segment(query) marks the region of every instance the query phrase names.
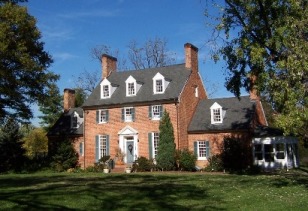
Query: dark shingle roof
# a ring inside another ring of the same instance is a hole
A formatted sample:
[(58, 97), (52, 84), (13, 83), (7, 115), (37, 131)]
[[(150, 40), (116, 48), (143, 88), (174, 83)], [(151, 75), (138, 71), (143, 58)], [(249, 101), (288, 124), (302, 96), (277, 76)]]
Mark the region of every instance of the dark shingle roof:
[[(119, 72), (114, 72), (107, 78), (111, 84), (118, 86), (110, 98), (106, 99), (100, 99), (100, 84), (96, 87), (92, 93), (85, 102), (82, 107), (88, 107), (104, 105), (119, 105), (124, 104), (150, 102), (168, 100), (173, 100), (178, 98), (185, 84), (191, 73), (191, 71), (186, 68), (184, 64), (178, 64), (165, 67), (155, 68), (140, 70), (125, 71)], [(153, 78), (158, 72), (164, 76), (166, 80), (170, 81), (170, 82), (164, 94), (153, 94)], [(126, 97), (126, 86), (125, 81), (130, 75), (135, 78), (136, 82), (142, 84), (142, 85), (136, 96)]]
[[(255, 104), (248, 96), (244, 96), (239, 99), (235, 97), (229, 98), (205, 99), (200, 102), (197, 108), (190, 125), (189, 124), (188, 132), (200, 132), (213, 131), (234, 130), (238, 130), (249, 129), (251, 121), (254, 115), (255, 108)], [(210, 108), (216, 101), (221, 107), (222, 105), (222, 110), (225, 110), (225, 115), (223, 119), (223, 123), (219, 124), (211, 124), (211, 115)]]
[(71, 128), (71, 123), (73, 115), (75, 111), (79, 114), (79, 117), (83, 118), (83, 112), (82, 108), (78, 107), (79, 108), (71, 108), (68, 113), (63, 113), (57, 121), (49, 131), (47, 135), (48, 136), (70, 135), (83, 135), (83, 123), (78, 127), (80, 128)]

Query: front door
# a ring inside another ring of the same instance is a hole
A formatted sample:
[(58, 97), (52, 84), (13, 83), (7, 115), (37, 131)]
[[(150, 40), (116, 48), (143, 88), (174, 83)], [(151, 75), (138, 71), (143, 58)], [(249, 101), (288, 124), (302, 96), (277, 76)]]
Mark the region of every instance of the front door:
[(127, 140), (126, 143), (126, 157), (127, 163), (133, 163), (135, 159), (135, 150), (133, 137), (127, 137), (126, 140)]

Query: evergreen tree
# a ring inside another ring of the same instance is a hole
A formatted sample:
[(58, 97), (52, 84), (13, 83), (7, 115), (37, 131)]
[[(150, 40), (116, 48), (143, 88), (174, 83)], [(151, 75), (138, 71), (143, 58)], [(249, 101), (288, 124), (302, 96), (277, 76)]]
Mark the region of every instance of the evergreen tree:
[(3, 125), (0, 126), (0, 172), (13, 171), (20, 171), (22, 168), (25, 160), (25, 156), (24, 155), (25, 151), (22, 147), (23, 142), (22, 141), (22, 134), (20, 130), (20, 128), (18, 124), (14, 119), (10, 118), (6, 118)]
[(160, 132), (159, 137), (158, 150), (156, 159), (157, 161), (158, 166), (164, 170), (171, 170), (174, 168), (175, 164), (175, 146), (174, 139), (175, 141), (173, 128), (169, 115), (169, 113), (165, 110), (161, 120), (160, 121), (159, 130)]

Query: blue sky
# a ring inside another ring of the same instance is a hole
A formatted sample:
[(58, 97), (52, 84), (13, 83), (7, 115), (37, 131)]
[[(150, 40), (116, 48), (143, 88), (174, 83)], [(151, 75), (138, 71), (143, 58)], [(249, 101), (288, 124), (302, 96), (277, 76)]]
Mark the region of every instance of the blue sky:
[(127, 46), (132, 40), (136, 40), (138, 44), (142, 44), (148, 40), (157, 37), (162, 38), (167, 40), (167, 46), (169, 51), (176, 53), (177, 63), (184, 63), (184, 44), (188, 42), (193, 44), (199, 48), (199, 69), (205, 84), (207, 91), (214, 83), (218, 90), (211, 96), (212, 98), (233, 96), (224, 86), (225, 77), (222, 63), (216, 64), (211, 60), (208, 53), (210, 46), (206, 45), (206, 41), (211, 37), (211, 33), (210, 29), (206, 27), (204, 13), (206, 5), (204, 1), (200, 0), (178, 0), (174, 1), (168, 0), (114, 0), (110, 1), (104, 0), (54, 0), (50, 1), (34, 0), (30, 0), (24, 5), (28, 7), (28, 12), (37, 19), (37, 25), (42, 34), (42, 40), (45, 44), (45, 49), (53, 57), (54, 62), (50, 68), (50, 70), (60, 75), (60, 79), (57, 84), (61, 92), (66, 88), (74, 88), (74, 80), (81, 72), (88, 71), (99, 71), (101, 74), (101, 64), (90, 56), (90, 52), (93, 47), (103, 44), (109, 46), (113, 49), (119, 49), (123, 57), (127, 51)]

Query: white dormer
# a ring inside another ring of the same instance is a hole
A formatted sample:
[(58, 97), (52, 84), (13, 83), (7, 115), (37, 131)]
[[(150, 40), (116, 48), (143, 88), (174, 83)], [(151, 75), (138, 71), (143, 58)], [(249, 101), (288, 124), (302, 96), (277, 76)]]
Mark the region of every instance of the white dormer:
[(152, 81), (153, 79), (153, 93), (156, 94), (163, 94), (165, 91), (169, 83), (169, 81), (167, 81), (163, 75), (158, 72), (153, 78)]
[(113, 87), (107, 78), (106, 78), (101, 82), (100, 87), (101, 85), (101, 99), (103, 99), (110, 98), (114, 91), (115, 91), (116, 87)]
[(80, 127), (80, 126), (83, 122), (83, 117), (82, 119), (76, 111), (74, 111), (73, 115), (71, 117), (71, 128), (76, 128), (76, 129)]
[(130, 75), (125, 82), (126, 84), (126, 96), (136, 96), (137, 93), (142, 85), (143, 84), (138, 83), (135, 78)]
[(223, 121), (223, 113), (222, 106), (221, 106), (216, 102), (210, 107), (211, 113), (211, 124), (215, 124), (222, 123)]

